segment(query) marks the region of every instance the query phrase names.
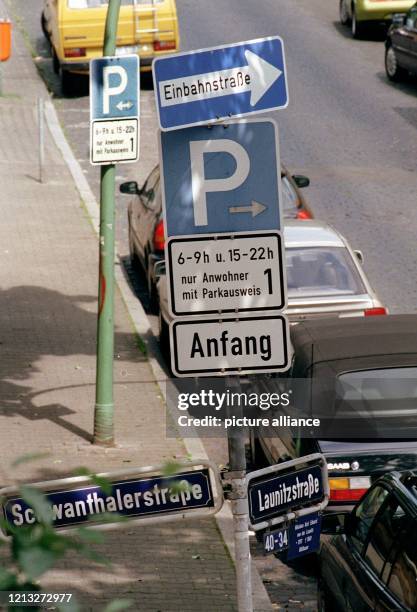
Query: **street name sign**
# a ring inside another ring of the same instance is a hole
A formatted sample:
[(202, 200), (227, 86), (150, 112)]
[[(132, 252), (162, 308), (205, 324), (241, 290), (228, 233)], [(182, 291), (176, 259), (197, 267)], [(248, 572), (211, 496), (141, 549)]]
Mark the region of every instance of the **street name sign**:
[(121, 57), (112, 56), (92, 59), (90, 65), (90, 160), (93, 165), (134, 162), (138, 160), (139, 154), (139, 59), (137, 55), (128, 55)]
[(285, 305), (283, 270), (282, 238), (278, 232), (263, 232), (246, 234), (193, 236), (169, 239), (167, 246), (170, 307), (173, 316), (192, 314), (206, 314), (220, 312), (281, 310)]
[(182, 317), (170, 323), (171, 365), (174, 374), (179, 377), (194, 376), (203, 376), (280, 371), (287, 369), (289, 361), (288, 354), (288, 327), (284, 316), (277, 314), (237, 318), (223, 317), (202, 319)]
[(251, 526), (255, 531), (263, 529), (317, 512), (321, 512), (327, 505), (329, 497), (329, 486), (326, 460), (322, 454), (318, 453), (308, 455), (253, 471), (246, 475), (249, 503), (249, 517)]
[(155, 59), (153, 66), (153, 76), (160, 128), (166, 131), (191, 126), (199, 125), (232, 117), (241, 117), (274, 109), (285, 108), (288, 103), (287, 85), (283, 42), (280, 37), (274, 36), (246, 42), (198, 50)]
[[(222, 501), (213, 494), (210, 471), (218, 481), (217, 473), (209, 462), (198, 462), (202, 469), (188, 470), (171, 476), (157, 475), (143, 476), (139, 472), (147, 472), (162, 468), (142, 468), (138, 470), (128, 470), (123, 473), (102, 474), (111, 483), (111, 492), (106, 491), (82, 477), (70, 478), (42, 483), (38, 483), (32, 486), (44, 492), (51, 506), (54, 528), (60, 529), (72, 527), (87, 523), (94, 517), (94, 525), (100, 524), (100, 515), (103, 515), (102, 523), (109, 524), (109, 515), (115, 514), (115, 523), (120, 516), (133, 520), (148, 521), (155, 521), (157, 517), (169, 516), (171, 520), (176, 517), (190, 514), (194, 517), (196, 513), (211, 514), (216, 512), (220, 509)], [(5, 488), (0, 493), (3, 501), (0, 513), (11, 526), (18, 527), (35, 523), (36, 517), (33, 509), (18, 493), (17, 489)], [(138, 473), (135, 477), (125, 478), (131, 472)], [(221, 492), (221, 487), (217, 483), (216, 489)]]
[(274, 120), (258, 120), (230, 121), (226, 127), (216, 125), (211, 128), (197, 127), (160, 134), (160, 153), (163, 201), (167, 236), (191, 236), (199, 234), (208, 234), (273, 230), (281, 230), (280, 204), (281, 200), (280, 164), (278, 138), (278, 128)]

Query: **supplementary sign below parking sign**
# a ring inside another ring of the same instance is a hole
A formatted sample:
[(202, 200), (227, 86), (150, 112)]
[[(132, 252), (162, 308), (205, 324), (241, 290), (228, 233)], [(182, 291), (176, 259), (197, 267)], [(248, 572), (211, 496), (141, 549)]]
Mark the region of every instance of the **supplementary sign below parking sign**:
[(291, 526), (289, 536), (289, 549), (287, 555), (287, 560), (291, 560), (317, 551), (320, 545), (321, 517), (318, 513), (314, 513), (305, 517), (297, 519)]
[(280, 209), (280, 167), (277, 125), (271, 120), (250, 120), (246, 121), (232, 121), (226, 126), (200, 127), (161, 133), (160, 152), (164, 208), (167, 236), (174, 236), (271, 230), (279, 230), (281, 226)]
[(188, 319), (179, 319), (170, 323), (171, 351), (171, 364), (174, 374), (180, 377), (197, 375), (202, 376), (256, 372), (266, 372), (284, 370), (288, 367), (288, 341), (286, 320), (282, 315), (272, 314), (265, 316), (239, 318), (219, 318), (196, 320), (196, 317)]
[(90, 135), (90, 162), (95, 165), (132, 162), (137, 161), (139, 154), (139, 58), (135, 55), (120, 57), (105, 57), (92, 60), (90, 66), (90, 114), (91, 118)]
[(156, 97), (160, 126), (162, 130), (171, 130), (194, 125), (199, 125), (220, 119), (227, 119), (232, 116), (239, 117), (287, 106), (288, 100), (283, 42), (276, 36), (246, 42), (188, 52), (154, 60), (153, 71)]
[(180, 315), (224, 312), (281, 310), (285, 305), (283, 273), (283, 262), (281, 235), (277, 232), (260, 233), (205, 236), (177, 238), (170, 238), (167, 246), (171, 313), (174, 317)]

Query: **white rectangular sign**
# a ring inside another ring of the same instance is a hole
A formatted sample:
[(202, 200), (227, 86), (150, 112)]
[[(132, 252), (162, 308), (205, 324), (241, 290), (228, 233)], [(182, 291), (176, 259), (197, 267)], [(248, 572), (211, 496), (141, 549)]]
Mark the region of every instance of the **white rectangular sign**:
[(288, 325), (284, 316), (277, 314), (239, 318), (214, 318), (198, 320), (194, 317), (187, 319), (180, 319), (170, 323), (171, 366), (175, 375), (180, 377), (216, 375), (282, 371), (287, 369), (289, 361), (288, 348)]
[(137, 118), (122, 119), (98, 120), (92, 122), (91, 131), (91, 164), (104, 164), (130, 162), (138, 160), (139, 152), (139, 123)]
[(257, 233), (226, 235), (205, 235), (201, 237), (192, 236), (169, 239), (167, 246), (170, 307), (172, 316), (221, 312), (282, 310), (285, 306), (282, 240), (278, 231)]

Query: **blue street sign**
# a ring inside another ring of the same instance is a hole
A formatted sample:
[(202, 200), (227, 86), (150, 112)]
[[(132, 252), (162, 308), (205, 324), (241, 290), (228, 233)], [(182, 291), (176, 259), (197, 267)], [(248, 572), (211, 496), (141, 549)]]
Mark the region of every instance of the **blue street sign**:
[[(100, 514), (107, 513), (124, 516), (128, 518), (146, 517), (152, 515), (182, 513), (192, 509), (215, 507), (208, 468), (194, 471), (177, 474), (170, 478), (161, 476), (128, 480), (112, 483), (112, 490), (110, 494), (106, 493), (98, 486), (93, 485), (69, 490), (45, 492), (52, 507), (53, 523), (54, 528), (62, 528), (84, 523), (93, 517), (99, 518)], [(14, 497), (5, 501), (2, 508), (6, 521), (11, 525), (16, 527), (32, 524), (36, 521), (32, 508), (20, 497)]]
[(261, 481), (250, 481), (248, 490), (250, 522), (254, 524), (285, 514), (288, 509), (293, 510), (305, 505), (312, 505), (316, 502), (323, 499), (324, 495), (321, 466), (314, 465), (307, 468), (282, 475), (276, 475)]
[(91, 120), (139, 117), (139, 59), (135, 54), (121, 57), (107, 57), (92, 59), (90, 65), (90, 102)]
[(287, 556), (287, 560), (291, 560), (317, 551), (320, 545), (321, 521), (321, 517), (317, 512), (298, 519), (293, 523), (291, 524), (289, 536), (289, 544)]
[(153, 73), (157, 106), (160, 126), (162, 130), (169, 130), (211, 122), (220, 119), (245, 116), (274, 109), (285, 108), (288, 103), (285, 63), (283, 41), (277, 36), (228, 45), (199, 50), (156, 59), (153, 64)]
[(277, 126), (273, 120), (251, 120), (247, 121), (232, 121), (226, 126), (198, 127), (161, 133), (160, 152), (164, 208), (167, 236), (233, 232), (245, 232), (280, 229), (280, 167)]

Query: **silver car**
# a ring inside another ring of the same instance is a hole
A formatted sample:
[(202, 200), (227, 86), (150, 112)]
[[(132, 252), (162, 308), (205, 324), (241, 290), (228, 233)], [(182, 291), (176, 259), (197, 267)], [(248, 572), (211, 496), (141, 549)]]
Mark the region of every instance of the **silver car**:
[[(344, 317), (380, 315), (388, 313), (371, 286), (362, 268), (363, 257), (360, 251), (354, 251), (344, 237), (333, 228), (322, 222), (314, 220), (288, 220), (284, 227), (288, 304), (286, 313), (291, 323), (310, 318), (327, 317), (331, 316)], [(160, 308), (160, 337), (162, 345), (168, 342), (168, 324), (172, 318), (168, 309), (167, 285), (164, 270), (164, 264), (160, 262), (155, 272), (158, 277), (158, 289)]]

